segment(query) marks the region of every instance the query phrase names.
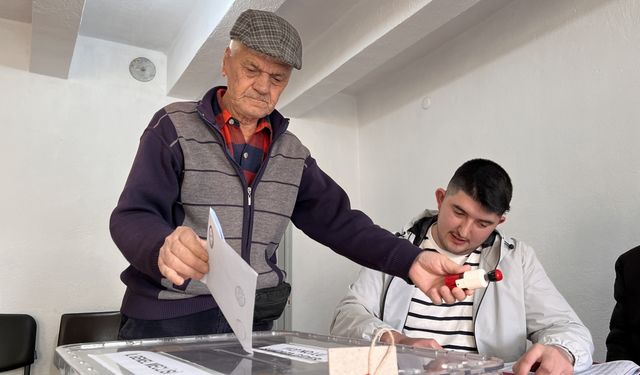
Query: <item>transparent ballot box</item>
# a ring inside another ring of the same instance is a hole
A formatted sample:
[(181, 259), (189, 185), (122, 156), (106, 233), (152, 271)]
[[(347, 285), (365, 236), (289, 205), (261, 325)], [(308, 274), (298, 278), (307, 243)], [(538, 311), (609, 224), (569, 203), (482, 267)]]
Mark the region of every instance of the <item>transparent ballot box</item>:
[[(121, 341), (66, 345), (56, 349), (54, 362), (61, 374), (94, 375), (105, 374), (188, 374), (192, 375), (221, 374), (329, 374), (329, 365), (327, 361), (327, 349), (339, 347), (369, 347), (370, 343), (366, 341), (298, 332), (271, 331), (253, 333), (253, 354), (244, 353), (240, 344), (232, 334)], [(474, 354), (416, 348), (396, 345), (399, 374), (448, 374), (452, 375), (483, 374), (499, 374), (503, 364), (502, 359)]]

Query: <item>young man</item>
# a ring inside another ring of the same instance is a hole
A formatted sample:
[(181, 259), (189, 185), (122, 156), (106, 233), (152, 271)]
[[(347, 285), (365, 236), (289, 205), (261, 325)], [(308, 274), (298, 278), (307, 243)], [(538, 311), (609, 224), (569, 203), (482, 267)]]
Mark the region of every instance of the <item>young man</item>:
[[(500, 269), (505, 277), (502, 281), (491, 283), (460, 302), (452, 304), (441, 304), (440, 300), (433, 301), (418, 289), (397, 277), (364, 268), (346, 296), (337, 307), (331, 329), (332, 335), (371, 339), (377, 329), (384, 327), (393, 329), (395, 343), (425, 347), (459, 350), (497, 356), (508, 362), (517, 361), (513, 369), (518, 374), (526, 374), (537, 361), (545, 374), (563, 374), (587, 368), (592, 362), (593, 345), (590, 333), (549, 279), (531, 247), (520, 241), (502, 234), (496, 227), (505, 221), (512, 194), (512, 186), (508, 174), (497, 164), (489, 160), (475, 159), (463, 164), (455, 173), (445, 190), (439, 187), (435, 193), (438, 211), (425, 211), (407, 225), (399, 235), (424, 249), (444, 254), (457, 263), (488, 271)], [(385, 335), (382, 340), (389, 342), (392, 338)], [(527, 350), (527, 340), (534, 344)]]
[(302, 65), (302, 44), (297, 31), (285, 20), (271, 12), (248, 10), (240, 15), (230, 31), (230, 44), (224, 53), (221, 73), (227, 80), (227, 85), (213, 88), (199, 101), (173, 103), (158, 111), (141, 137), (139, 149), (117, 206), (111, 216), (110, 227), (112, 238), (131, 265), (120, 275), (127, 287), (121, 309), (123, 317), (120, 338), (126, 339), (226, 333), (231, 330), (205, 284), (199, 281), (209, 269), (205, 242), (209, 206), (215, 209), (228, 243), (259, 273), (256, 292), (258, 296), (254, 316), (254, 330), (268, 330), (284, 307), (290, 290), (283, 273), (276, 264), (275, 252), (290, 220), (312, 238), (354, 261), (412, 281), (432, 296), (452, 302), (465, 297), (465, 292), (458, 288), (452, 291), (434, 288), (444, 274), (464, 270), (445, 257), (423, 251), (377, 226), (363, 213), (351, 208), (348, 197), (341, 187), (322, 171), (306, 147), (287, 129), (289, 121), (274, 108), (288, 83), (293, 68), (300, 69)]

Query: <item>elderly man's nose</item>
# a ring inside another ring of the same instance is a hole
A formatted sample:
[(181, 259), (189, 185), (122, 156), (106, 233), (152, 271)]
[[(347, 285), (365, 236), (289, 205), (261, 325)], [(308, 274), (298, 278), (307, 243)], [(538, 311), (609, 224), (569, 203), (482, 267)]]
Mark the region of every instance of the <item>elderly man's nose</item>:
[(254, 89), (262, 94), (264, 94), (268, 93), (270, 86), (270, 78), (268, 74), (264, 73), (257, 76), (255, 80), (253, 85)]

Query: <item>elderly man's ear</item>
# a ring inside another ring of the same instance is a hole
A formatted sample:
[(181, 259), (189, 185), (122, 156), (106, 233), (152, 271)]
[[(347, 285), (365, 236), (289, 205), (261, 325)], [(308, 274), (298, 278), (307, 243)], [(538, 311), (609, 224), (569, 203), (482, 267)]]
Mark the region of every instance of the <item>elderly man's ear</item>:
[(223, 58), (221, 62), (221, 67), (220, 65), (221, 72), (221, 76), (224, 77), (227, 75), (225, 71), (226, 60), (231, 56), (231, 49), (228, 47), (226, 47)]

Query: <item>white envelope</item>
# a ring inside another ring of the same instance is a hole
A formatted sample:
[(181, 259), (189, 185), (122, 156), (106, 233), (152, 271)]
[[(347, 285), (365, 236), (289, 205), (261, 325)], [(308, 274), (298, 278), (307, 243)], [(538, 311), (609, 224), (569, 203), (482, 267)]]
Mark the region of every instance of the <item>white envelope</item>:
[(244, 350), (249, 353), (253, 353), (252, 342), (253, 319), (257, 278), (258, 274), (239, 254), (224, 241), (221, 228), (214, 210), (210, 207), (210, 212), (207, 233), (207, 249), (209, 257), (209, 272), (202, 280), (208, 287)]

